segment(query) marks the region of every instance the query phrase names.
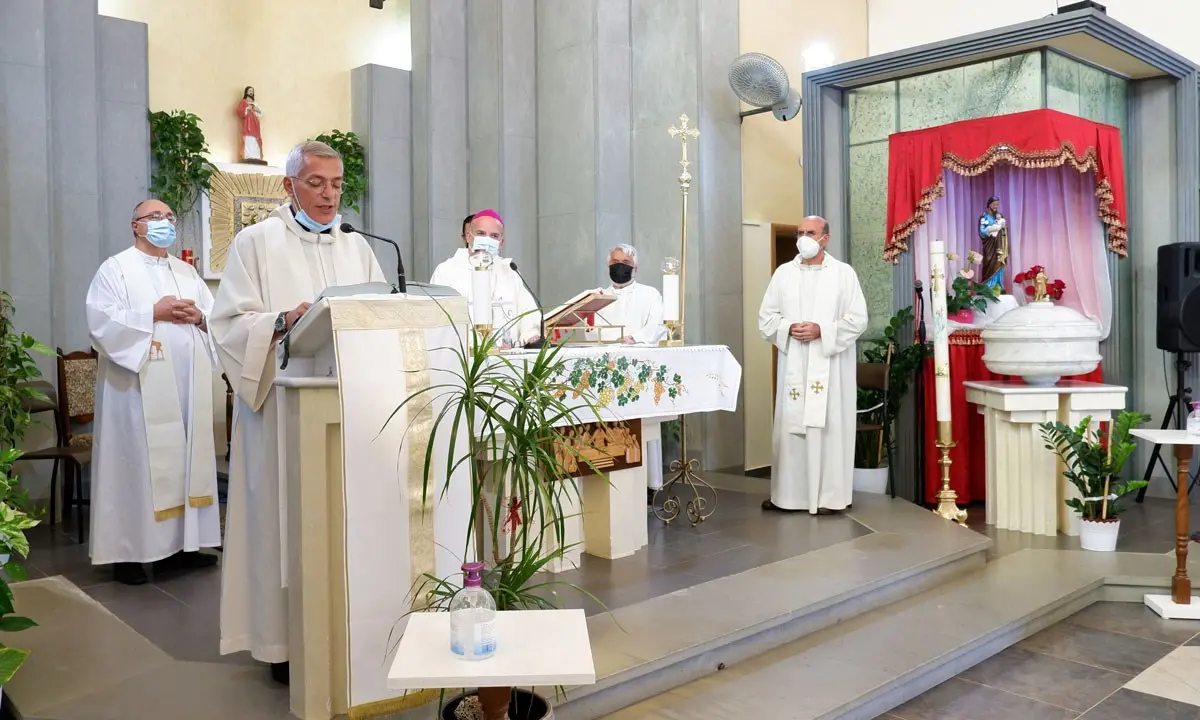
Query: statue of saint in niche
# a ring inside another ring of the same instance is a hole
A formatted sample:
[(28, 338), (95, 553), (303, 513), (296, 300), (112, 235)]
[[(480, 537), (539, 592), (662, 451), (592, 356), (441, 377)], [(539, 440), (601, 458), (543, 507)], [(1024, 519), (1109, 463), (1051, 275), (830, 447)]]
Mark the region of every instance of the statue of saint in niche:
[(263, 149), (260, 119), (262, 115), (262, 111), (255, 101), (255, 92), (253, 86), (247, 86), (244, 90), (243, 97), (237, 106), (235, 113), (242, 123), (240, 161), (244, 163), (266, 165), (263, 155)]

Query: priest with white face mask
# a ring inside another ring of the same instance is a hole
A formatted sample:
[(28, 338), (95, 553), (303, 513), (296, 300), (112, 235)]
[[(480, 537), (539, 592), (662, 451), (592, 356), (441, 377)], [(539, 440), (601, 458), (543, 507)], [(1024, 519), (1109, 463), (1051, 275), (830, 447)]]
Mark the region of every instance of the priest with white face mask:
[(663, 323), (663, 300), (660, 292), (655, 288), (638, 283), (635, 279), (638, 265), (637, 249), (627, 244), (619, 244), (610, 251), (607, 267), (611, 286), (598, 290), (600, 294), (616, 296), (616, 301), (597, 313), (596, 324), (609, 327), (600, 328), (600, 341), (605, 342), (622, 342), (626, 344), (656, 344), (667, 337), (667, 330)]
[(236, 393), (221, 600), (221, 654), (249, 651), (255, 659), (272, 664), (272, 675), (278, 682), (288, 682), (288, 617), (281, 542), (286, 530), (282, 504), (286, 495), (279, 476), (278, 414), (275, 398), (276, 346), (325, 288), (371, 282), (387, 282), (371, 248), (361, 236), (340, 231), (343, 166), (340, 154), (324, 143), (309, 141), (294, 147), (288, 156), (283, 183), (290, 200), (262, 222), (243, 229), (234, 239), (209, 322), (225, 372)]
[(806, 511), (812, 514), (831, 514), (848, 508), (852, 502), (857, 386), (857, 362), (856, 341), (867, 328), (868, 318), (865, 299), (855, 272), (850, 266), (826, 254), (830, 225), (821, 217), (807, 217), (799, 226), (797, 258), (775, 270), (758, 313), (761, 336), (779, 350), (774, 425), (771, 498), (763, 503), (763, 510)]
[(512, 266), (512, 260), (501, 256), (504, 240), (504, 226), (502, 218), (495, 210), (487, 209), (473, 214), (463, 237), (465, 246), (435, 268), (430, 280), (430, 284), (451, 287), (467, 300), (473, 323), (486, 323), (487, 319), (476, 318), (473, 294), (473, 275), (480, 264), (490, 262), (489, 283), (491, 290), (491, 323), (503, 348), (518, 347), (534, 343), (540, 338), (540, 311), (535, 301)]
[(117, 581), (137, 586), (148, 581), (142, 564), (156, 562), (156, 570), (213, 566), (218, 557), (196, 551), (221, 546), (213, 422), (213, 375), (217, 355), (206, 324), (214, 299), (192, 265), (167, 255), (175, 239), (175, 217), (170, 208), (159, 200), (146, 200), (135, 208), (132, 221), (133, 246), (102, 263), (86, 295), (86, 313), (92, 344), (98, 354), (92, 480), (90, 557), (94, 565), (113, 564)]

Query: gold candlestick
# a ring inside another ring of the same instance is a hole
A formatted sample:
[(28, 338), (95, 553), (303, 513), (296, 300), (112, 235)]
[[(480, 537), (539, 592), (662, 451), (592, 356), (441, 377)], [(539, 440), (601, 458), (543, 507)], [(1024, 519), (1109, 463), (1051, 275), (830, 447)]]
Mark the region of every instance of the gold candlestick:
[[(479, 344), (485, 344), (493, 331), (493, 325), (489, 323), (487, 324), (475, 324), (474, 329), (477, 335)], [(488, 349), (488, 355), (498, 354), (499, 350), (494, 343)]]
[(936, 444), (941, 456), (938, 462), (941, 467), (942, 481), (942, 489), (937, 493), (938, 505), (935, 512), (945, 519), (957, 522), (966, 527), (968, 515), (967, 510), (957, 508), (957, 494), (952, 488), (950, 482), (950, 468), (952, 463), (950, 452), (956, 445), (952, 438), (951, 421), (938, 421), (938, 438)]

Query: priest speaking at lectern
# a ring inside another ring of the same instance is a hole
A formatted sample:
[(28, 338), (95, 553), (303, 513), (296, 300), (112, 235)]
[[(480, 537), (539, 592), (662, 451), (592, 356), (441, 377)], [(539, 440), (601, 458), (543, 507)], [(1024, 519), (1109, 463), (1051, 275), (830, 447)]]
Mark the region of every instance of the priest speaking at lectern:
[(287, 601), (282, 579), (281, 537), (286, 531), (281, 522), (276, 406), (273, 385), (276, 368), (275, 346), (325, 288), (386, 280), (368, 243), (358, 234), (345, 234), (339, 229), (343, 168), (339, 154), (326, 144), (310, 141), (294, 147), (287, 159), (284, 186), (290, 200), (262, 222), (246, 228), (235, 237), (209, 322), (222, 363), (236, 393), (221, 600), (221, 653), (226, 654), (249, 650), (255, 659), (272, 664), (272, 674), (279, 682), (288, 682)]
[(774, 344), (779, 351), (773, 438), (772, 498), (763, 503), (763, 510), (806, 511), (812, 514), (828, 514), (847, 509), (852, 501), (857, 385), (857, 340), (869, 323), (865, 300), (855, 270), (824, 252), (829, 239), (829, 224), (821, 217), (807, 217), (799, 224), (797, 258), (775, 270), (759, 311), (759, 330), (764, 339)]

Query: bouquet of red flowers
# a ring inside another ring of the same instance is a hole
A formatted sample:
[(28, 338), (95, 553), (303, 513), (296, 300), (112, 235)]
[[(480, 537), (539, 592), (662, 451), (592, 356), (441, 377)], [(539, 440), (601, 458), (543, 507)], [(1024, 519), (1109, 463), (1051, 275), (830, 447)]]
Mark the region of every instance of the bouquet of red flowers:
[(1051, 279), (1046, 275), (1045, 268), (1040, 265), (1035, 265), (1025, 271), (1017, 274), (1014, 278), (1015, 284), (1024, 286), (1024, 294), (1036, 302), (1047, 298), (1060, 301), (1066, 288), (1065, 282), (1060, 279)]

